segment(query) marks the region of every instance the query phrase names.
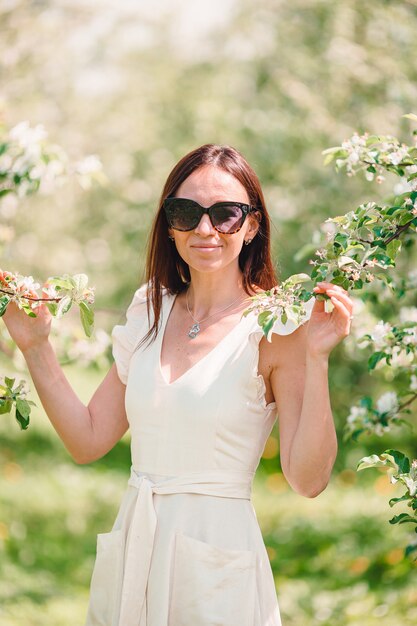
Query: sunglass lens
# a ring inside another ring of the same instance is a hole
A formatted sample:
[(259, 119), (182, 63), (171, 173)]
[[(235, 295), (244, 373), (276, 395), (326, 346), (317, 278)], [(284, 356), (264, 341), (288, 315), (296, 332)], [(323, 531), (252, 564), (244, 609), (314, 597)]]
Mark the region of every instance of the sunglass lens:
[(183, 202), (172, 203), (169, 212), (171, 227), (178, 230), (183, 231), (191, 230), (197, 226), (201, 218), (201, 210), (194, 204)]
[(243, 219), (243, 210), (237, 205), (230, 205), (218, 206), (213, 209), (212, 216), (213, 224), (217, 230), (225, 234), (231, 234), (238, 231), (241, 228)]

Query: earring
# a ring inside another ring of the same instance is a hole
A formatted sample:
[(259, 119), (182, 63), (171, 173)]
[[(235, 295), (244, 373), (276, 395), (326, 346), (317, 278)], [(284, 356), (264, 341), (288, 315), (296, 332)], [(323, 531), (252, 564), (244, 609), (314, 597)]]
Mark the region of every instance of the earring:
[(174, 241), (175, 240), (173, 236), (169, 235), (168, 236), (171, 241)]
[(252, 239), (247, 239), (249, 240), (245, 240), (244, 243), (245, 245), (249, 245), (251, 243)]

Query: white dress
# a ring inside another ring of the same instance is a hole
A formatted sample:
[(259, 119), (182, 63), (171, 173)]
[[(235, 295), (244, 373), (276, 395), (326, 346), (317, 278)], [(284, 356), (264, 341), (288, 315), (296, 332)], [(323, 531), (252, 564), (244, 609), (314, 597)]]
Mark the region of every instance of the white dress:
[[(126, 313), (127, 323), (112, 328), (113, 354), (120, 379), (126, 384), (125, 406), (131, 434), (131, 475), (112, 530), (98, 535), (96, 560), (91, 581), (89, 606), (85, 626), (282, 626), (272, 571), (251, 498), (252, 482), (268, 437), (277, 417), (275, 403), (266, 404), (264, 379), (258, 373), (259, 342), (263, 335), (254, 313), (245, 317), (205, 356), (175, 381), (168, 385), (161, 371), (160, 354), (164, 329), (176, 296), (163, 292), (160, 330), (155, 341), (146, 348), (134, 349), (148, 328), (144, 285), (136, 291)], [(293, 323), (276, 321), (273, 332), (288, 334), (298, 327)], [(308, 320), (315, 300), (314, 295), (305, 305)]]

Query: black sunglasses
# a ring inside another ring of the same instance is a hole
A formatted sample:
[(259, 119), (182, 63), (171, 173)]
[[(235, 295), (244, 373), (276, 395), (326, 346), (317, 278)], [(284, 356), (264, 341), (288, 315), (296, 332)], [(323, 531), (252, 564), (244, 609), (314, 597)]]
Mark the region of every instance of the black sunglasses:
[(238, 232), (241, 228), (247, 215), (251, 212), (256, 210), (256, 208), (244, 203), (229, 201), (218, 202), (207, 208), (203, 207), (195, 201), (188, 199), (173, 197), (168, 197), (163, 201), (163, 206), (169, 226), (175, 230), (184, 231), (190, 231), (197, 227), (203, 214), (208, 214), (213, 227), (219, 232), (223, 234), (232, 234)]

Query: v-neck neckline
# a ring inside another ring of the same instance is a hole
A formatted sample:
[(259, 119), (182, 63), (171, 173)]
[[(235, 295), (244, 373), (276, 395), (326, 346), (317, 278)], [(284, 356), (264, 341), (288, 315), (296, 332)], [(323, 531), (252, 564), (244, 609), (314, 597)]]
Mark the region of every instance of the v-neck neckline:
[[(243, 312), (240, 319), (234, 327), (208, 352), (200, 359), (190, 367), (182, 374), (174, 380), (170, 382), (167, 381), (162, 370), (161, 360), (162, 350), (166, 327), (169, 318), (178, 294), (166, 294), (163, 298), (163, 304), (165, 304), (162, 309), (163, 317), (161, 328), (159, 332), (160, 339), (158, 345), (158, 367), (159, 375), (163, 382), (168, 388), (177, 384), (198, 366), (215, 352), (218, 348), (220, 346), (235, 333), (236, 329), (240, 327), (244, 319)], [(164, 303), (164, 298), (170, 299), (169, 306)]]

